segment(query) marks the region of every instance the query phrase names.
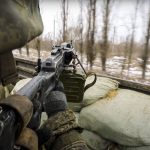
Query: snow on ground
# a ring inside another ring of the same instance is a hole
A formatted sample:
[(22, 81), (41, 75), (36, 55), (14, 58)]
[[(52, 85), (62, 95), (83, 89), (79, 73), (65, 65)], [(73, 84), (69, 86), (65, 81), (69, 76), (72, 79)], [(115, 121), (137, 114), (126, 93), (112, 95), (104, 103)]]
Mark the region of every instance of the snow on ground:
[[(145, 80), (143, 80), (141, 79), (142, 75), (142, 70), (141, 66), (142, 60), (141, 58), (137, 58), (134, 60), (132, 60), (132, 65), (131, 63), (130, 68), (128, 72), (128, 65), (126, 62), (125, 65), (123, 65), (126, 60), (124, 57), (120, 56), (113, 56), (115, 57), (108, 58), (106, 64), (106, 71), (107, 75), (110, 75), (119, 77), (125, 79), (131, 80), (137, 82), (139, 82), (150, 85), (150, 58), (148, 61), (146, 73), (146, 77)], [(13, 52), (14, 56), (19, 57), (30, 60), (37, 61), (38, 55), (37, 50), (33, 49), (30, 48), (29, 51), (30, 54), (29, 57), (27, 57), (26, 50), (25, 48), (22, 48), (22, 54), (19, 53), (19, 50), (14, 50)], [(99, 74), (103, 73), (101, 70), (101, 63), (99, 57), (97, 57), (94, 62), (93, 68), (92, 70)], [(41, 51), (40, 56), (41, 59), (44, 60), (50, 56), (50, 52), (46, 51), (42, 50), (44, 51)], [(88, 66), (86, 61), (86, 57), (84, 57), (83, 60), (83, 65), (87, 71), (90, 67)]]
[[(26, 59), (30, 60), (37, 61), (38, 57), (38, 53), (37, 50), (30, 48), (29, 50), (29, 54), (30, 54), (28, 58), (26, 51), (26, 48), (22, 48), (21, 50), (21, 54), (20, 55), (19, 50), (14, 50), (13, 52), (14, 56), (20, 57)], [(44, 60), (50, 56), (50, 52), (46, 51), (43, 50), (42, 52), (41, 50), (40, 57), (43, 61)]]

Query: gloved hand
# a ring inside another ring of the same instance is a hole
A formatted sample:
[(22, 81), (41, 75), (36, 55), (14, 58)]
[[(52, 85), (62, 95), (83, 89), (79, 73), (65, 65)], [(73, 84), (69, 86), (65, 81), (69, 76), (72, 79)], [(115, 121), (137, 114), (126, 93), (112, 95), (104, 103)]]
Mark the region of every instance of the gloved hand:
[(44, 108), (48, 116), (48, 118), (40, 128), (37, 132), (38, 137), (39, 141), (39, 147), (44, 144), (46, 150), (55, 150), (66, 149), (66, 148), (69, 150), (76, 149), (88, 150), (88, 149), (84, 141), (80, 136), (79, 132), (78, 134), (79, 125), (77, 124), (75, 115), (72, 110), (67, 109), (67, 103), (66, 96), (64, 93), (63, 83), (59, 82), (55, 89), (50, 93), (48, 95), (44, 101)]
[(48, 116), (48, 118), (52, 116), (61, 111), (62, 111), (66, 110), (68, 106), (67, 105), (67, 101), (66, 96), (64, 92), (64, 88), (62, 82), (59, 81), (55, 89), (46, 96), (44, 103), (44, 109)]

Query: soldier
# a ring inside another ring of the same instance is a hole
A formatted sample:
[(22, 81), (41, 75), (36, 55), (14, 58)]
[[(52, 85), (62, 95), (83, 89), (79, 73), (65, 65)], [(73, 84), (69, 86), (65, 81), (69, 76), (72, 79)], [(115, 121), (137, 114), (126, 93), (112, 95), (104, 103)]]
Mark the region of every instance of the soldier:
[[(72, 150), (70, 149), (79, 150), (86, 150), (88, 149), (84, 141), (82, 140), (78, 131), (79, 128), (75, 121), (75, 117), (72, 111), (67, 108), (67, 104), (66, 97), (63, 91), (63, 86), (60, 82), (57, 86), (46, 98), (44, 104), (44, 108), (48, 116), (48, 120), (43, 124), (41, 128), (36, 131), (36, 134), (32, 131), (30, 129), (26, 131), (26, 127), (30, 119), (33, 110), (33, 106), (31, 102), (25, 97), (17, 95), (12, 95), (5, 99), (0, 101), (0, 149), (5, 150), (20, 149), (16, 145), (21, 145), (23, 149), (37, 150), (42, 148), (43, 144), (47, 150)], [(43, 26), (40, 14), (39, 5), (39, 0), (1, 0), (0, 3), (0, 85), (6, 85), (15, 81), (17, 76), (15, 65), (12, 53), (12, 50), (24, 46), (28, 42), (34, 38), (42, 33)], [(33, 139), (29, 135), (29, 131), (33, 135), (38, 136), (38, 149), (37, 146), (37, 140)], [(4, 94), (1, 94), (1, 97), (4, 98)]]

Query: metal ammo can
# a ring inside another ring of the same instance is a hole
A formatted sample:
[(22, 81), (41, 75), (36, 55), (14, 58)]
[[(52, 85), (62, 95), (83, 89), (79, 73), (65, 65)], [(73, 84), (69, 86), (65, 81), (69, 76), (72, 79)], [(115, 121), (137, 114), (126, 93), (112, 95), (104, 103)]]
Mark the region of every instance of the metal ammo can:
[(80, 103), (83, 99), (84, 91), (85, 91), (84, 89), (85, 85), (86, 77), (85, 73), (81, 70), (77, 69), (78, 70), (67, 69), (69, 70), (64, 70), (61, 75), (60, 78), (60, 79), (62, 82), (64, 86), (65, 93), (67, 97), (67, 101), (70, 102)]

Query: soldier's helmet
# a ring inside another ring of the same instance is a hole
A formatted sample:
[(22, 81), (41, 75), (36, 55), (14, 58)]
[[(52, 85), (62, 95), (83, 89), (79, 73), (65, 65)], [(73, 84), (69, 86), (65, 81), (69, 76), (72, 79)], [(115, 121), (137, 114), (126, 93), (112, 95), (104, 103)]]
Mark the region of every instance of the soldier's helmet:
[(40, 13), (39, 4), (39, 0), (0, 0), (0, 54), (3, 53), (7, 52), (25, 45), (26, 43), (32, 39), (40, 34), (41, 34), (42, 30), (43, 30), (43, 26)]
[(19, 48), (23, 46), (28, 42), (34, 38), (42, 33), (43, 29), (43, 25), (40, 13), (39, 4), (39, 0), (0, 0), (0, 84), (2, 83), (3, 85), (9, 83), (8, 80), (12, 81), (16, 75), (16, 71), (15, 64), (12, 53), (12, 50), (15, 49)]

